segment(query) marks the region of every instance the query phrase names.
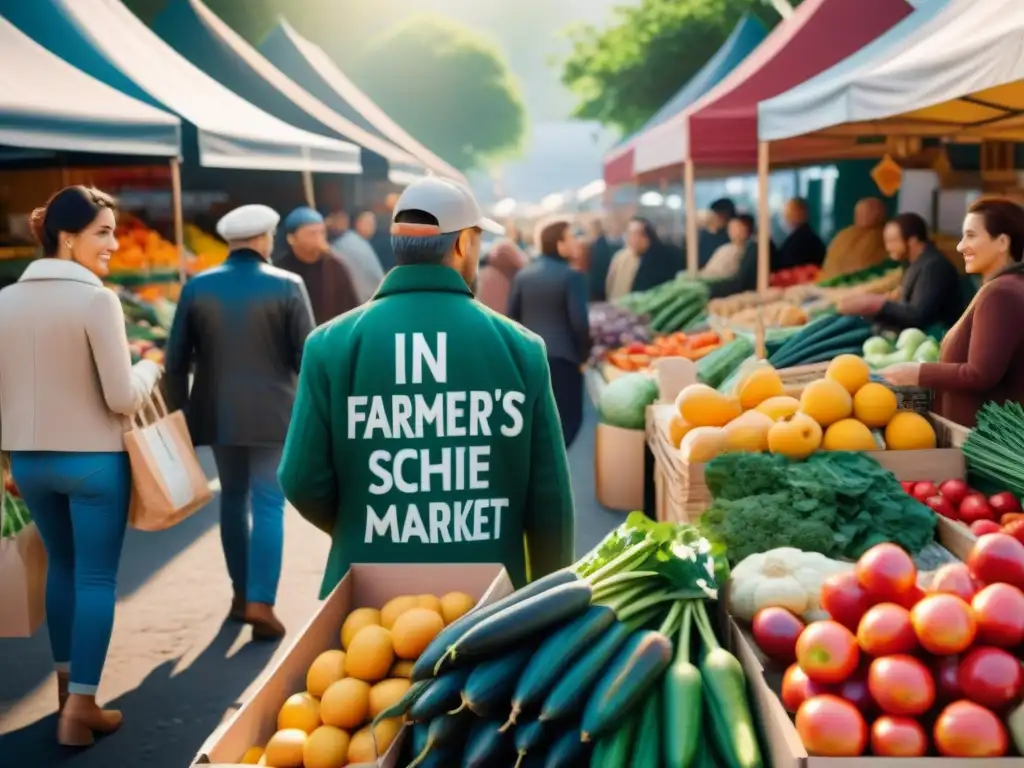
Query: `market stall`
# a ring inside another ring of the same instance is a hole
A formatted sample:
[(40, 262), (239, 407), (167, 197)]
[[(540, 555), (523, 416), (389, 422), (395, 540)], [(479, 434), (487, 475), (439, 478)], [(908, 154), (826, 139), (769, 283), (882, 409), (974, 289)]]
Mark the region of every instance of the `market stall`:
[(428, 149), (396, 123), (348, 78), (325, 51), (301, 35), (282, 18), (260, 45), (260, 52), (271, 62), (295, 82), (337, 113), (366, 130), (394, 144), (412, 155), (434, 173), (467, 184), (464, 175)]
[(335, 112), (288, 77), (198, 0), (172, 0), (154, 20), (151, 28), (184, 58), (253, 105), (290, 124), (312, 132), (360, 145), (363, 175), (372, 179), (386, 179), (395, 184), (407, 184), (425, 174), (424, 166), (406, 151), (358, 126)]

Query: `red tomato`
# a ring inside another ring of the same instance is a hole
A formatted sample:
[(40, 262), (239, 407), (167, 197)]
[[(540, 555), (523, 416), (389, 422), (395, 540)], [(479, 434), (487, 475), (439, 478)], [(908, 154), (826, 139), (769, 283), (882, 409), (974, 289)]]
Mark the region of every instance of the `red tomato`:
[(898, 605), (910, 610), (928, 594), (919, 586), (915, 584), (909, 591), (897, 597)]
[(809, 698), (825, 693), (831, 692), (831, 687), (811, 681), (795, 662), (786, 671), (783, 677), (781, 688), (781, 699), (787, 711), (795, 714), (802, 703)]
[(959, 674), (960, 656), (945, 656), (935, 658), (932, 665), (932, 671), (936, 686), (937, 698), (940, 703), (949, 703), (963, 698), (959, 683)]
[(969, 486), (962, 480), (956, 479), (952, 479), (946, 481), (940, 485), (939, 491), (943, 497), (948, 499), (957, 508), (965, 497), (972, 492)]
[(910, 615), (915, 633), (923, 648), (929, 652), (938, 655), (951, 655), (963, 652), (973, 643), (976, 635), (976, 624), (973, 612), (969, 604), (956, 595), (940, 593), (929, 595), (913, 608)]
[(928, 751), (928, 737), (923, 727), (915, 719), (903, 717), (881, 716), (871, 725), (870, 742), (872, 754), (876, 756), (897, 757), (923, 757)]
[(917, 571), (912, 559), (903, 549), (893, 543), (883, 543), (870, 548), (858, 561), (855, 569), (859, 584), (876, 600), (884, 600), (898, 602), (899, 598), (916, 587)]
[(918, 642), (911, 620), (910, 612), (904, 607), (891, 603), (882, 603), (872, 607), (862, 618), (857, 630), (857, 642), (862, 652), (875, 657), (897, 654), (910, 654), (918, 648)]
[(931, 593), (945, 593), (955, 595), (966, 601), (970, 602), (978, 590), (978, 586), (972, 576), (966, 564), (958, 562), (944, 565), (937, 570), (927, 591)]
[(867, 726), (863, 717), (853, 705), (834, 695), (824, 694), (807, 699), (800, 707), (796, 715), (796, 729), (808, 754), (831, 757), (853, 757), (862, 755), (867, 744)]
[(933, 705), (935, 698), (935, 684), (930, 672), (920, 660), (906, 655), (896, 655), (876, 659), (872, 662), (868, 674), (868, 686), (872, 697), (886, 714), (915, 717), (924, 714)]
[(855, 571), (850, 571), (832, 575), (823, 582), (820, 592), (820, 605), (834, 620), (855, 632), (861, 619), (872, 603), (871, 598), (859, 583)]
[(925, 504), (938, 514), (949, 519), (954, 520), (958, 519), (956, 508), (950, 500), (941, 496), (931, 496), (924, 500)]
[(812, 681), (827, 684), (841, 683), (853, 674), (859, 664), (859, 652), (855, 636), (846, 627), (834, 621), (819, 621), (809, 624), (801, 634), (796, 645), (796, 658), (801, 668)]
[(997, 533), (1002, 530), (1001, 525), (993, 520), (978, 520), (970, 524), (969, 529), (974, 535), (979, 537), (986, 534), (993, 533)]
[(1005, 755), (1008, 747), (1008, 737), (1004, 725), (994, 713), (972, 702), (966, 701), (959, 701), (947, 706), (939, 715), (934, 724), (933, 737), (937, 748), (940, 754), (947, 757), (999, 757)]
[(979, 642), (988, 645), (1007, 648), (1014, 648), (1024, 642), (1024, 593), (1017, 587), (1007, 584), (996, 583), (986, 587), (976, 594), (971, 602), (977, 625), (977, 635)]
[(877, 711), (877, 705), (872, 698), (867, 685), (866, 670), (857, 673), (842, 683), (836, 690), (836, 695), (854, 705), (863, 715), (870, 715)]
[(1020, 502), (1015, 495), (1009, 492), (1002, 492), (991, 496), (988, 500), (990, 507), (1000, 516), (1007, 513), (1018, 513), (1022, 511)]
[(962, 658), (959, 668), (958, 681), (964, 696), (968, 699), (993, 710), (1001, 710), (1018, 700), (1024, 685), (1024, 674), (1019, 660), (1003, 649), (981, 646), (973, 649)]
[(1007, 583), (1024, 588), (1024, 544), (1006, 533), (993, 533), (980, 537), (969, 554), (967, 563), (973, 576), (984, 584)]
[(916, 483), (912, 481), (901, 481), (900, 484), (905, 492), (908, 494), (911, 494)]
[(992, 520), (996, 519), (996, 513), (990, 506), (985, 496), (976, 492), (968, 494), (961, 502), (958, 508), (958, 514), (960, 519), (969, 525), (974, 522), (980, 520)]
[(928, 498), (938, 496), (940, 492), (939, 488), (933, 483), (929, 481), (923, 481), (915, 484), (910, 494), (917, 500), (924, 503)]
[(758, 647), (767, 657), (782, 663), (790, 663), (795, 660), (795, 648), (797, 640), (805, 627), (804, 622), (785, 609), (778, 607), (768, 607), (761, 610), (753, 617), (752, 632)]

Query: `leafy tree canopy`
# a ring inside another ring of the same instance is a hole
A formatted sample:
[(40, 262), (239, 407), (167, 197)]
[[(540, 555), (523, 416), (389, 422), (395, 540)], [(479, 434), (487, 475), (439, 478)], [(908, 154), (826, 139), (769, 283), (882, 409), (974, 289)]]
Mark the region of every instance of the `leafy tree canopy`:
[(567, 31), (572, 44), (571, 54), (562, 62), (562, 81), (578, 98), (573, 117), (595, 120), (626, 133), (634, 132), (712, 57), (744, 13), (753, 13), (771, 27), (779, 20), (776, 11), (763, 0), (641, 0), (640, 5), (615, 8), (611, 24), (604, 28), (588, 25), (575, 26)]
[(525, 135), (526, 115), (517, 84), (498, 50), (475, 33), (455, 22), (436, 15), (420, 15), (410, 19), (370, 43), (351, 69), (352, 76), (385, 112), (443, 158), (464, 171), (507, 156), (520, 150)]

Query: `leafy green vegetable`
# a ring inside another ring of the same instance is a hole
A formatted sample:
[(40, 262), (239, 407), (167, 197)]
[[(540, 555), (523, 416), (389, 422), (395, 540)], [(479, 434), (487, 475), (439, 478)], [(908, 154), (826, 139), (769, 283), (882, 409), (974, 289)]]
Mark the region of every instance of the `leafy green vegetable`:
[(646, 425), (646, 408), (658, 400), (658, 384), (647, 375), (639, 373), (630, 373), (619, 377), (608, 383), (602, 390), (597, 407), (602, 422), (612, 426), (628, 429), (643, 430)]
[(727, 454), (708, 463), (704, 477), (715, 501), (700, 519), (700, 531), (711, 541), (724, 546), (732, 563), (751, 555), (784, 546), (822, 553), (829, 557), (855, 559), (879, 542), (894, 542), (914, 555), (934, 539), (935, 513), (905, 493), (894, 476), (866, 454), (853, 452), (820, 452), (801, 462), (792, 462), (780, 456), (746, 453)]

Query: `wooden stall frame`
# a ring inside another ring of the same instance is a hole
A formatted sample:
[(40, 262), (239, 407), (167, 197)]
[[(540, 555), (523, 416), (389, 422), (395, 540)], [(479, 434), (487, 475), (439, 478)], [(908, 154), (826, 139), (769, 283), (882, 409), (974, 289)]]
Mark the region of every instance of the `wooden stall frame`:
[(179, 280), (182, 286), (187, 282), (187, 258), (184, 239), (183, 207), (181, 173), (179, 157), (172, 157), (169, 162), (171, 182), (172, 204), (172, 211), (175, 245), (177, 249), (179, 258)]

